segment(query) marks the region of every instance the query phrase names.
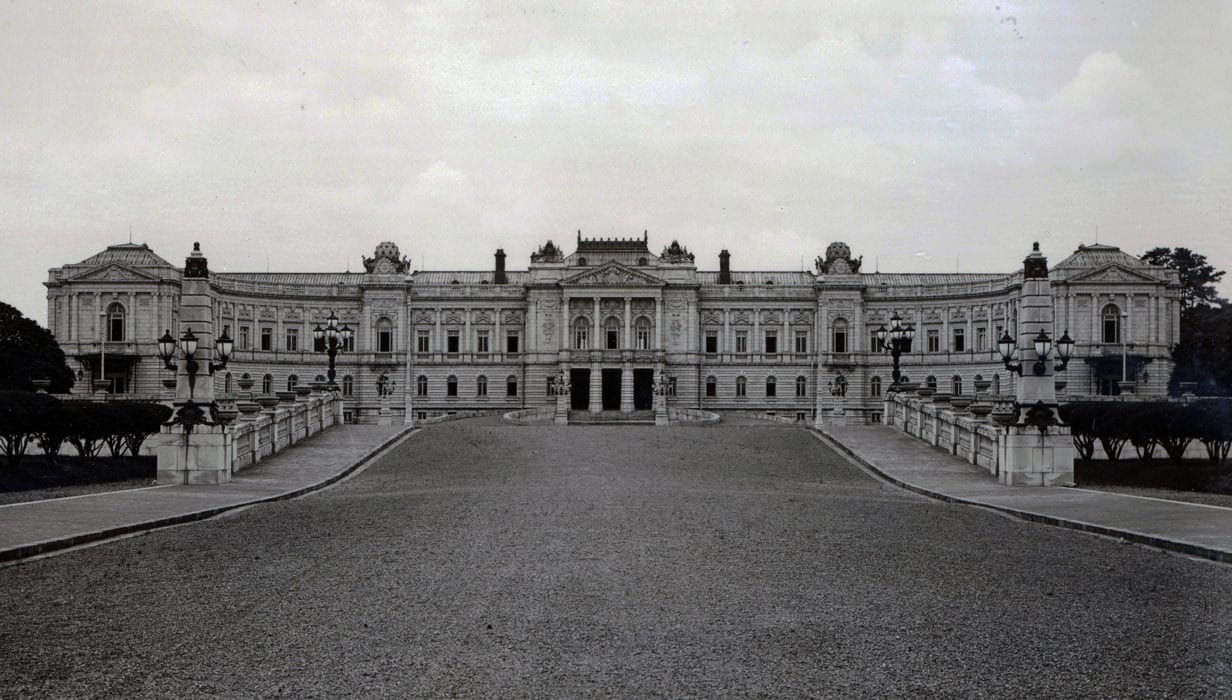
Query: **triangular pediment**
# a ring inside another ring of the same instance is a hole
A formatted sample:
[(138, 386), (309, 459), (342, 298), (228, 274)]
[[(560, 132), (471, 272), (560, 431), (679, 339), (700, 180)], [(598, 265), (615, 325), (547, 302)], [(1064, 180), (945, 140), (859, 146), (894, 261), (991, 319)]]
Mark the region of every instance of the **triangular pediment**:
[(1138, 283), (1142, 282), (1159, 283), (1161, 280), (1134, 270), (1115, 264), (1110, 264), (1097, 269), (1070, 277), (1067, 281), (1072, 284), (1078, 282), (1085, 283)]
[(160, 278), (145, 272), (120, 264), (114, 263), (87, 271), (70, 278), (68, 281), (78, 282), (87, 281), (156, 281)]
[(660, 287), (665, 286), (666, 282), (656, 277), (615, 262), (609, 262), (595, 268), (583, 271), (562, 280), (560, 284), (564, 286), (623, 287)]

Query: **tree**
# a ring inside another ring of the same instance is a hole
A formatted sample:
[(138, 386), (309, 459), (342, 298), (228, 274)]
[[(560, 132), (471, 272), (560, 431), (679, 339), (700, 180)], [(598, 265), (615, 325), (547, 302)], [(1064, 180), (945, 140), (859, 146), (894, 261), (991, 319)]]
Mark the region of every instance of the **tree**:
[(1215, 286), (1225, 274), (1208, 263), (1204, 255), (1196, 253), (1185, 247), (1170, 248), (1164, 247), (1156, 247), (1146, 252), (1142, 257), (1145, 262), (1166, 267), (1177, 271), (1182, 290), (1181, 294), (1182, 314), (1191, 309), (1223, 304), (1227, 301), (1219, 297)]
[(0, 301), (0, 389), (33, 390), (32, 379), (50, 379), (50, 391), (57, 393), (67, 393), (74, 383), (74, 374), (67, 364), (63, 352), (52, 334), (32, 320), (25, 318), (16, 308)]

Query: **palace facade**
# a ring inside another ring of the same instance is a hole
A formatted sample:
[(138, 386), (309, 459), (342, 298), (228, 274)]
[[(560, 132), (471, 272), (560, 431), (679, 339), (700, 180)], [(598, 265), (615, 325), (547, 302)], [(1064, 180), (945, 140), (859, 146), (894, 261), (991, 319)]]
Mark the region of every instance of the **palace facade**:
[[(650, 409), (654, 384), (661, 371), (671, 385), (669, 403), (680, 407), (770, 413), (806, 420), (834, 411), (875, 419), (891, 377), (891, 360), (875, 337), (895, 313), (917, 329), (912, 349), (900, 361), (909, 381), (935, 383), (941, 392), (972, 393), (976, 380), (990, 380), (992, 393), (1012, 394), (1015, 377), (1004, 369), (996, 350), (997, 339), (1016, 328), (1023, 269), (1016, 259), (1006, 258), (1006, 273), (944, 274), (866, 272), (845, 243), (831, 243), (811, 271), (735, 271), (725, 249), (715, 270), (699, 270), (693, 255), (675, 241), (654, 255), (647, 236), (612, 241), (579, 236), (570, 254), (550, 241), (531, 254), (526, 270), (507, 270), (502, 249), (489, 270), (415, 272), (394, 243), (380, 243), (359, 273), (209, 273), (216, 332), (225, 331), (236, 341), (230, 364), (213, 378), (220, 398), (280, 391), (325, 378), (327, 359), (312, 331), (333, 313), (356, 333), (336, 361), (348, 421), (373, 422), (383, 406), (399, 419), (471, 411), (504, 411), (545, 405), (561, 372), (569, 379), (574, 410), (627, 412)], [(1065, 397), (1119, 393), (1123, 374), (1139, 393), (1164, 394), (1171, 371), (1170, 348), (1178, 341), (1180, 297), (1176, 275), (1106, 244), (1083, 246), (1050, 268), (1056, 337), (1067, 331), (1077, 344), (1075, 358), (1060, 376)], [(171, 398), (163, 382), (173, 377), (157, 358), (156, 340), (168, 328), (177, 337), (182, 270), (142, 244), (116, 244), (85, 260), (49, 270), (48, 322), (79, 378), (73, 392), (87, 392), (101, 379), (115, 393)]]

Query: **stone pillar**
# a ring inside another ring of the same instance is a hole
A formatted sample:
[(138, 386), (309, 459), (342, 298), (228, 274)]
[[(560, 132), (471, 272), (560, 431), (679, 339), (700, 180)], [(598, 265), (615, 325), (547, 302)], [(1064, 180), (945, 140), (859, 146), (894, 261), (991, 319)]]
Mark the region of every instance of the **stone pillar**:
[(175, 405), (178, 417), (195, 406), (203, 410), (205, 422), (186, 427), (181, 423), (164, 426), (158, 435), (151, 437), (151, 446), (157, 457), (157, 479), (159, 483), (218, 484), (230, 481), (232, 473), (232, 436), (225, 426), (208, 422), (215, 395), (210, 365), (213, 360), (214, 338), (213, 295), (210, 287), (207, 261), (197, 243), (186, 262), (181, 285), (179, 328), (171, 330), (177, 339), (190, 329), (198, 340), (198, 347), (193, 359), (197, 365), (195, 381), (190, 379), (187, 361), (177, 346), (177, 361)]
[(1073, 482), (1073, 462), (1075, 454), (1069, 427), (1060, 425), (1054, 381), (1055, 352), (1043, 361), (1039, 361), (1034, 349), (1034, 339), (1042, 330), (1055, 340), (1057, 336), (1053, 327), (1053, 305), (1046, 258), (1039, 252), (1038, 242), (1024, 261), (1024, 275), (1019, 307), (1018, 334), (1018, 357), (1022, 373), (1017, 383), (1015, 404), (1018, 411), (1016, 423), (1006, 426), (1004, 440), (1004, 461), (999, 476), (1001, 482), (1010, 485), (1066, 485)]
[(621, 346), (624, 349), (633, 348), (635, 345), (632, 338), (631, 297), (624, 297), (624, 331), (623, 342)]

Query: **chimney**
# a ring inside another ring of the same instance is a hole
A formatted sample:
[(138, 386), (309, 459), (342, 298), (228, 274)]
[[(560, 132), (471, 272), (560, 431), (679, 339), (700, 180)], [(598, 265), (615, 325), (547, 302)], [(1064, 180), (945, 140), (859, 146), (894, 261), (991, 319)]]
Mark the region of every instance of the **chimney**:
[(731, 284), (730, 263), (730, 252), (726, 249), (722, 249), (719, 255), (720, 263), (720, 269), (718, 279), (719, 284)]
[(506, 273), (505, 264), (506, 253), (501, 249), (497, 249), (495, 255), (495, 265), (494, 284), (508, 284)]

